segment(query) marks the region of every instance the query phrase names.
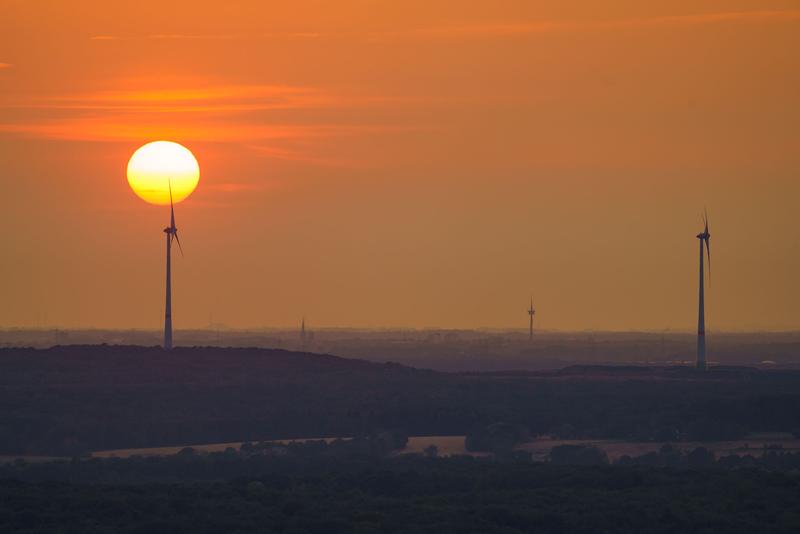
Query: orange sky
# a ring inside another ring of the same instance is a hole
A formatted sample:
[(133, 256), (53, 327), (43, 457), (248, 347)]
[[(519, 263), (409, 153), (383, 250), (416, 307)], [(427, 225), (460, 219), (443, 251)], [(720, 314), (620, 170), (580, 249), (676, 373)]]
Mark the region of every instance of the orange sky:
[(193, 196), (175, 209), (186, 257), (174, 261), (174, 318), (176, 329), (223, 323), (234, 327), (293, 326), (304, 312), (313, 326), (526, 327), (526, 302), (533, 291), (541, 327), (560, 329), (691, 329), (696, 322), (697, 242), (702, 208), (710, 209), (714, 272), (707, 300), (709, 330), (800, 328), (800, 227), (796, 208), (800, 193), (800, 2), (785, 0), (417, 2), (163, 2), (36, 2), (5, 0), (0, 13), (0, 327), (26, 326), (159, 328), (163, 319), (163, 233), (169, 212), (141, 201), (128, 187), (124, 170), (131, 152), (149, 140), (168, 139), (186, 144), (201, 163), (201, 182)]

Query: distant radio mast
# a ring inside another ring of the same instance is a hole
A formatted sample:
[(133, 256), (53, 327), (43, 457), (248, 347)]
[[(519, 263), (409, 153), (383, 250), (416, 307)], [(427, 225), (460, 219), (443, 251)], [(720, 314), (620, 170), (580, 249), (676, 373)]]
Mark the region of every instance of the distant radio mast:
[(533, 334), (533, 321), (535, 313), (535, 309), (534, 309), (532, 296), (531, 295), (530, 307), (527, 312), (529, 316), (529, 340), (532, 340)]

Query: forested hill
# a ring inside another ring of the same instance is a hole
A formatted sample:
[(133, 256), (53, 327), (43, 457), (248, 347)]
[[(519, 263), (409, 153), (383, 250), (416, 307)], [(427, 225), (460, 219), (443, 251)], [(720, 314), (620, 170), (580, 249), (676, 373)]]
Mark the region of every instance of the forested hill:
[(550, 434), (565, 438), (605, 438), (666, 441), (736, 439), (750, 432), (793, 432), (800, 429), (800, 373), (791, 371), (764, 371), (742, 368), (715, 368), (706, 374), (687, 367), (625, 368), (587, 366), (551, 373), (450, 374), (323, 355), (262, 349), (210, 348), (178, 348), (168, 353), (154, 346), (61, 346), (45, 350), (0, 348), (0, 454), (74, 455), (96, 450), (283, 439), (367, 435), (389, 429), (410, 435), (466, 435), (499, 421), (518, 426), (531, 435)]
[(386, 420), (387, 409), (407, 423), (406, 417), (392, 409), (405, 405), (417, 412), (413, 398), (423, 402), (455, 377), (389, 363), (381, 364), (324, 355), (279, 350), (199, 347), (177, 348), (169, 352), (156, 347), (94, 345), (90, 346), (64, 346), (47, 349), (0, 349), (0, 454), (74, 454), (91, 450), (263, 439), (359, 435), (377, 426), (396, 425), (397, 421)]
[(280, 381), (296, 379), (311, 380), (320, 375), (332, 380), (339, 374), (350, 380), (366, 377), (412, 376), (417, 379), (433, 373), (395, 364), (383, 364), (322, 354), (258, 348), (179, 347), (168, 352), (159, 347), (92, 345), (74, 345), (40, 349), (26, 348), (0, 349), (0, 385), (7, 386), (30, 384), (45, 385), (66, 384), (105, 385), (185, 384), (191, 383), (220, 385)]

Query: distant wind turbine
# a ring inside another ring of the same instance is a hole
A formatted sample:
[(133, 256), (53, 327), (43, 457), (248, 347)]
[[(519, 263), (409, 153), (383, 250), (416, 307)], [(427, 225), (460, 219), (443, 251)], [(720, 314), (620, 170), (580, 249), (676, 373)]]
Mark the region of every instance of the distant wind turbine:
[(697, 235), (699, 242), (700, 249), (699, 270), (699, 303), (698, 326), (697, 351), (696, 367), (703, 370), (707, 369), (706, 352), (705, 327), (704, 292), (704, 244), (708, 257), (709, 282), (711, 275), (710, 242), (710, 237), (707, 212), (703, 215), (704, 227), (703, 232)]
[(168, 182), (170, 199), (170, 225), (163, 230), (166, 235), (166, 297), (165, 312), (164, 335), (164, 350), (172, 350), (172, 326), (171, 303), (171, 245), (174, 238), (177, 243), (182, 256), (183, 254), (175, 223), (174, 209), (171, 186), (171, 181)]
[(529, 325), (529, 340), (532, 340), (533, 334), (533, 321), (535, 313), (535, 308), (534, 310), (532, 295), (531, 297), (530, 307), (527, 311), (528, 314), (530, 318)]

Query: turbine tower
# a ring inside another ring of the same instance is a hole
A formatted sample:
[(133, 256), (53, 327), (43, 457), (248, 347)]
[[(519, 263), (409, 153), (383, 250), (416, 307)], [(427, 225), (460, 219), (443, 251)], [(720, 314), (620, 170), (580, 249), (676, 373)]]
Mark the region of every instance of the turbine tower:
[(177, 242), (181, 255), (183, 255), (182, 248), (177, 233), (177, 229), (175, 225), (174, 208), (171, 189), (171, 182), (169, 182), (170, 208), (170, 225), (162, 231), (166, 234), (166, 297), (165, 312), (164, 335), (164, 341), (163, 345), (165, 350), (172, 350), (172, 327), (171, 304), (171, 246), (173, 239)]
[(707, 212), (703, 216), (704, 228), (703, 232), (697, 235), (699, 242), (699, 251), (700, 255), (699, 262), (699, 303), (698, 326), (697, 351), (697, 359), (696, 364), (697, 368), (703, 370), (707, 369), (705, 331), (704, 289), (704, 243), (708, 258), (708, 262), (709, 280), (710, 282), (711, 271), (710, 248), (709, 242), (711, 237), (709, 232)]
[(535, 313), (535, 310), (533, 304), (533, 300), (531, 296), (530, 308), (527, 311), (528, 314), (530, 318), (529, 325), (529, 340), (532, 340), (533, 334), (533, 321)]

